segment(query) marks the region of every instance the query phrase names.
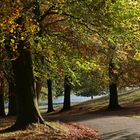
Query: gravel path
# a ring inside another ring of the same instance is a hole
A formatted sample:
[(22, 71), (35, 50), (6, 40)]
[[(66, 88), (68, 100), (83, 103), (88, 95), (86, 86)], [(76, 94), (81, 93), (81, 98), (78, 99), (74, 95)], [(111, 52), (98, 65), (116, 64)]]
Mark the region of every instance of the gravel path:
[(98, 131), (101, 136), (101, 140), (140, 140), (140, 119), (139, 119), (128, 117), (117, 115), (105, 114), (86, 114), (82, 115), (64, 115), (58, 116), (60, 115), (48, 116), (49, 121), (50, 120), (57, 120), (65, 122), (77, 122), (85, 125)]

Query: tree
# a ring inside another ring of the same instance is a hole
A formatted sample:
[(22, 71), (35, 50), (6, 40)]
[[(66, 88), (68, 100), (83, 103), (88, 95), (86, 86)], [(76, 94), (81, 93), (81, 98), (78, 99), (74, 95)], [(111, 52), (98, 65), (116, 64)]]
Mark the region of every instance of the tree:
[[(139, 35), (139, 26), (138, 28), (139, 16), (140, 10), (138, 10), (140, 6), (139, 2), (137, 1), (130, 1), (126, 0), (122, 1), (111, 1), (107, 0), (105, 1), (99, 0), (98, 2), (88, 1), (89, 2), (84, 1), (77, 3), (73, 3), (73, 7), (70, 10), (70, 15), (72, 15), (72, 13), (76, 13), (78, 10), (78, 14), (74, 17), (73, 18), (80, 24), (79, 20), (82, 16), (81, 24), (100, 36), (100, 39), (104, 39), (102, 40), (107, 43), (107, 46), (108, 50), (105, 50), (108, 52), (106, 57), (108, 57), (107, 61), (109, 62), (107, 63), (106, 64), (109, 75), (110, 101), (109, 108), (112, 109), (121, 108), (118, 104), (118, 100), (117, 85), (119, 76), (118, 72), (116, 73), (118, 70), (116, 61), (115, 60), (121, 55), (112, 55), (112, 51), (116, 54), (115, 52), (119, 52), (125, 43), (128, 42), (130, 43), (137, 40), (137, 38)], [(110, 45), (110, 42), (116, 47), (112, 48), (112, 45)], [(81, 6), (83, 8), (80, 8), (80, 4)], [(89, 12), (84, 12), (85, 10)], [(136, 38), (136, 34), (138, 35)], [(131, 15), (130, 13), (131, 10)]]
[(2, 75), (2, 71), (0, 74), (0, 116), (5, 116), (5, 112), (4, 101), (4, 78), (3, 80), (4, 77)]
[(95, 70), (95, 66), (93, 67), (91, 71), (87, 71), (81, 70), (80, 72), (81, 76), (79, 78), (79, 84), (77, 84), (74, 86), (74, 90), (76, 93), (76, 95), (80, 96), (91, 97), (92, 101), (94, 98), (94, 96), (98, 96), (106, 94), (107, 92), (108, 85), (107, 85), (108, 83), (106, 79), (105, 80), (106, 75), (104, 73), (102, 69), (102, 73), (97, 67)]
[(109, 88), (109, 92), (110, 94), (109, 95), (110, 97), (108, 109), (112, 110), (117, 109), (121, 108), (120, 107), (118, 103), (118, 93), (117, 89), (118, 91), (117, 86), (118, 88), (117, 84), (118, 80), (118, 76), (114, 71), (114, 66), (115, 68), (114, 63), (110, 62), (109, 65), (109, 77), (111, 80), (110, 81)]
[(0, 116), (5, 116), (5, 111), (4, 100), (5, 92), (4, 94), (5, 90), (5, 83), (4, 70), (3, 63), (4, 65), (3, 61), (4, 57), (4, 53), (2, 53), (3, 49), (1, 47), (0, 49)]
[(4, 86), (5, 88), (4, 93), (5, 91), (6, 97), (8, 97), (8, 114), (6, 115), (11, 116), (16, 115), (17, 110), (16, 101), (15, 88), (15, 84), (13, 74), (12, 64), (10, 60), (7, 55), (6, 51), (3, 48), (3, 59), (1, 59), (2, 61), (2, 66), (1, 64), (3, 71), (3, 78), (5, 82)]
[(42, 87), (42, 82), (40, 78), (36, 78), (36, 83), (35, 81), (36, 86), (35, 86), (37, 97), (37, 101), (39, 105), (39, 100)]
[(70, 109), (71, 105), (70, 106), (71, 100), (70, 102), (70, 97), (71, 93), (70, 95), (72, 86), (71, 83), (71, 78), (69, 76), (65, 76), (64, 83), (64, 100), (63, 107), (62, 111), (65, 111)]
[(8, 116), (15, 116), (17, 112), (16, 98), (15, 90), (15, 86), (13, 82), (13, 79), (12, 81), (8, 81), (9, 89), (8, 93), (9, 92), (8, 98), (9, 100), (8, 109)]
[[(13, 62), (13, 66), (15, 78), (16, 89), (17, 103), (18, 109), (17, 116), (18, 114), (15, 125), (18, 126), (24, 126), (29, 124), (32, 123), (38, 122), (43, 123), (44, 121), (39, 112), (36, 95), (35, 95), (33, 75), (32, 68), (32, 63), (30, 51), (29, 49), (23, 50), (25, 49), (21, 48), (20, 53), (20, 56)], [(21, 46), (19, 47), (23, 47), (23, 41), (20, 45)]]
[[(74, 72), (75, 68), (72, 68), (75, 66), (76, 58), (78, 58), (78, 53), (73, 60), (71, 59), (73, 63), (70, 62), (70, 58), (74, 55), (73, 50), (77, 50), (76, 46), (81, 46), (81, 42), (86, 40), (86, 37), (89, 38), (90, 34), (94, 32), (94, 35), (98, 35), (108, 46), (106, 47), (110, 48), (109, 43), (110, 41), (114, 43), (117, 47), (122, 45), (125, 42), (129, 40), (132, 41), (132, 38), (137, 36), (132, 34), (132, 32), (139, 33), (139, 25), (139, 13), (140, 5), (137, 1), (133, 1), (123, 0), (113, 2), (109, 0), (104, 1), (100, 0), (95, 2), (90, 0), (86, 1), (77, 1), (73, 0), (67, 1), (45, 1), (43, 2), (38, 0), (28, 1), (29, 0), (23, 1), (14, 2), (11, 0), (3, 1), (1, 3), (2, 7), (0, 12), (1, 18), (0, 19), (1, 23), (0, 25), (1, 42), (2, 46), (6, 48), (12, 62), (15, 80), (16, 90), (17, 103), (18, 107), (18, 115), (15, 126), (23, 126), (29, 124), (33, 122), (44, 122), (38, 110), (36, 95), (34, 89), (34, 82), (32, 66), (32, 59), (31, 55), (35, 50), (40, 48), (43, 55), (47, 52), (48, 56), (44, 55), (47, 62), (55, 62), (53, 66), (62, 72), (61, 76), (66, 78), (65, 81), (65, 89), (69, 89), (64, 92), (69, 94), (71, 86), (69, 79), (70, 78), (66, 79), (67, 75), (71, 77), (73, 82), (75, 77), (76, 77)], [(114, 71), (115, 66), (112, 67), (112, 63), (114, 66), (114, 57), (113, 59), (109, 57), (108, 62), (111, 62), (106, 64), (109, 71)], [(115, 78), (110, 76), (110, 81)], [(110, 74), (114, 75), (114, 72), (110, 72)], [(107, 57), (110, 56), (109, 50)], [(72, 39), (78, 36), (80, 38)], [(80, 61), (85, 60), (80, 58), (79, 57)], [(59, 23), (63, 21), (62, 25)], [(48, 73), (50, 79), (52, 79)], [(112, 62), (109, 61), (112, 59)], [(13, 11), (11, 15), (11, 11)], [(87, 59), (87, 55), (85, 55)]]
[(46, 112), (50, 112), (54, 111), (53, 107), (52, 94), (52, 81), (53, 80), (49, 79), (47, 81), (48, 95), (48, 111)]
[[(44, 121), (39, 111), (37, 103), (37, 100), (34, 87), (34, 81), (32, 67), (32, 60), (31, 56), (30, 47), (26, 42), (27, 40), (22, 36), (22, 32), (23, 34), (25, 30), (24, 23), (25, 22), (24, 17), (21, 16), (14, 19), (15, 23), (14, 33), (12, 30), (10, 37), (9, 35), (9, 41), (8, 38), (5, 42), (6, 49), (10, 57), (10, 59), (13, 59), (12, 63), (15, 83), (16, 87), (15, 86), (16, 90), (17, 107), (17, 118), (15, 123), (12, 129), (19, 129), (23, 128), (32, 123), (36, 123), (41, 122), (39, 123), (44, 123)], [(16, 45), (17, 48), (14, 48), (14, 50), (9, 49), (12, 47), (9, 45)], [(14, 59), (12, 58), (15, 57)], [(16, 49), (16, 53), (15, 51)], [(18, 53), (18, 57), (17, 55)]]

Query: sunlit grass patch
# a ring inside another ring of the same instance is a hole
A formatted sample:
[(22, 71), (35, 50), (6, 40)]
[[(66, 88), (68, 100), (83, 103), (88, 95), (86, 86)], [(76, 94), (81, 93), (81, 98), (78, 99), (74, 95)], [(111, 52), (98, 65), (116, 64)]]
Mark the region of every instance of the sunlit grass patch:
[[(91, 100), (80, 103), (78, 103), (74, 105), (72, 105), (71, 109), (65, 112), (61, 112), (61, 115), (71, 114), (73, 115), (77, 115), (84, 114), (97, 111), (101, 111), (102, 108), (103, 110), (108, 108), (109, 100), (109, 96), (106, 96), (95, 100)], [(127, 93), (121, 93), (117, 94), (119, 95), (118, 99), (119, 97), (119, 103), (124, 109), (126, 108), (131, 108), (131, 107), (134, 109), (130, 110), (132, 109), (128, 110), (125, 110), (126, 111), (128, 111), (126, 115), (127, 116), (132, 113), (133, 114), (134, 114), (138, 113), (138, 109), (137, 109), (140, 105), (140, 90), (136, 91), (135, 91)], [(60, 113), (59, 115), (59, 110), (55, 111), (58, 113), (54, 114), (56, 113), (49, 114), (52, 115), (58, 115), (59, 117)], [(123, 109), (122, 114), (123, 112), (124, 110)]]
[(137, 114), (133, 115), (128, 115), (128, 117), (139, 119), (140, 119), (140, 114)]
[(69, 129), (68, 131), (67, 127), (58, 121), (56, 122), (49, 122), (49, 125), (57, 131), (59, 132), (60, 131), (62, 133), (68, 133)]

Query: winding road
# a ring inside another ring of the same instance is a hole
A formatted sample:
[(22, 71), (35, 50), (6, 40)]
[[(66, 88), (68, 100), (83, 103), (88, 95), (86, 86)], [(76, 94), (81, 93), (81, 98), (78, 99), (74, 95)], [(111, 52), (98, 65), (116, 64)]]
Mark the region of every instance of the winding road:
[(101, 137), (101, 140), (140, 140), (140, 119), (129, 117), (123, 116), (125, 115), (120, 115), (120, 112), (110, 113), (111, 112), (106, 112), (104, 113), (91, 113), (87, 114), (75, 115), (67, 114), (63, 115), (58, 114), (54, 115), (48, 115), (47, 119), (53, 121), (55, 120), (65, 122), (75, 122), (86, 125), (87, 127), (92, 128), (98, 131)]

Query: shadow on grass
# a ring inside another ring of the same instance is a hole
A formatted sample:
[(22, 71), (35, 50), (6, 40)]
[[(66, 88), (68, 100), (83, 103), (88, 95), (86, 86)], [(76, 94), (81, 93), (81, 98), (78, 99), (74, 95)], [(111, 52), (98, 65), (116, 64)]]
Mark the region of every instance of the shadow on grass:
[[(101, 118), (115, 116), (131, 116), (136, 115), (137, 110), (136, 112), (135, 110), (133, 111), (132, 112), (132, 108), (122, 108), (118, 110), (112, 111), (107, 110), (109, 109), (103, 108), (102, 109), (95, 111), (82, 114), (76, 114), (68, 113), (67, 115), (67, 112), (61, 113), (62, 112), (51, 114), (43, 113), (43, 117), (47, 120), (52, 121), (60, 121), (67, 122), (74, 121), (74, 122), (87, 120), (99, 118)], [(80, 113), (80, 110), (79, 111)]]
[(109, 133), (106, 133), (101, 136), (101, 140), (139, 140), (140, 138), (140, 134), (136, 133), (131, 132), (133, 133), (131, 133), (126, 130), (121, 130), (113, 132)]

